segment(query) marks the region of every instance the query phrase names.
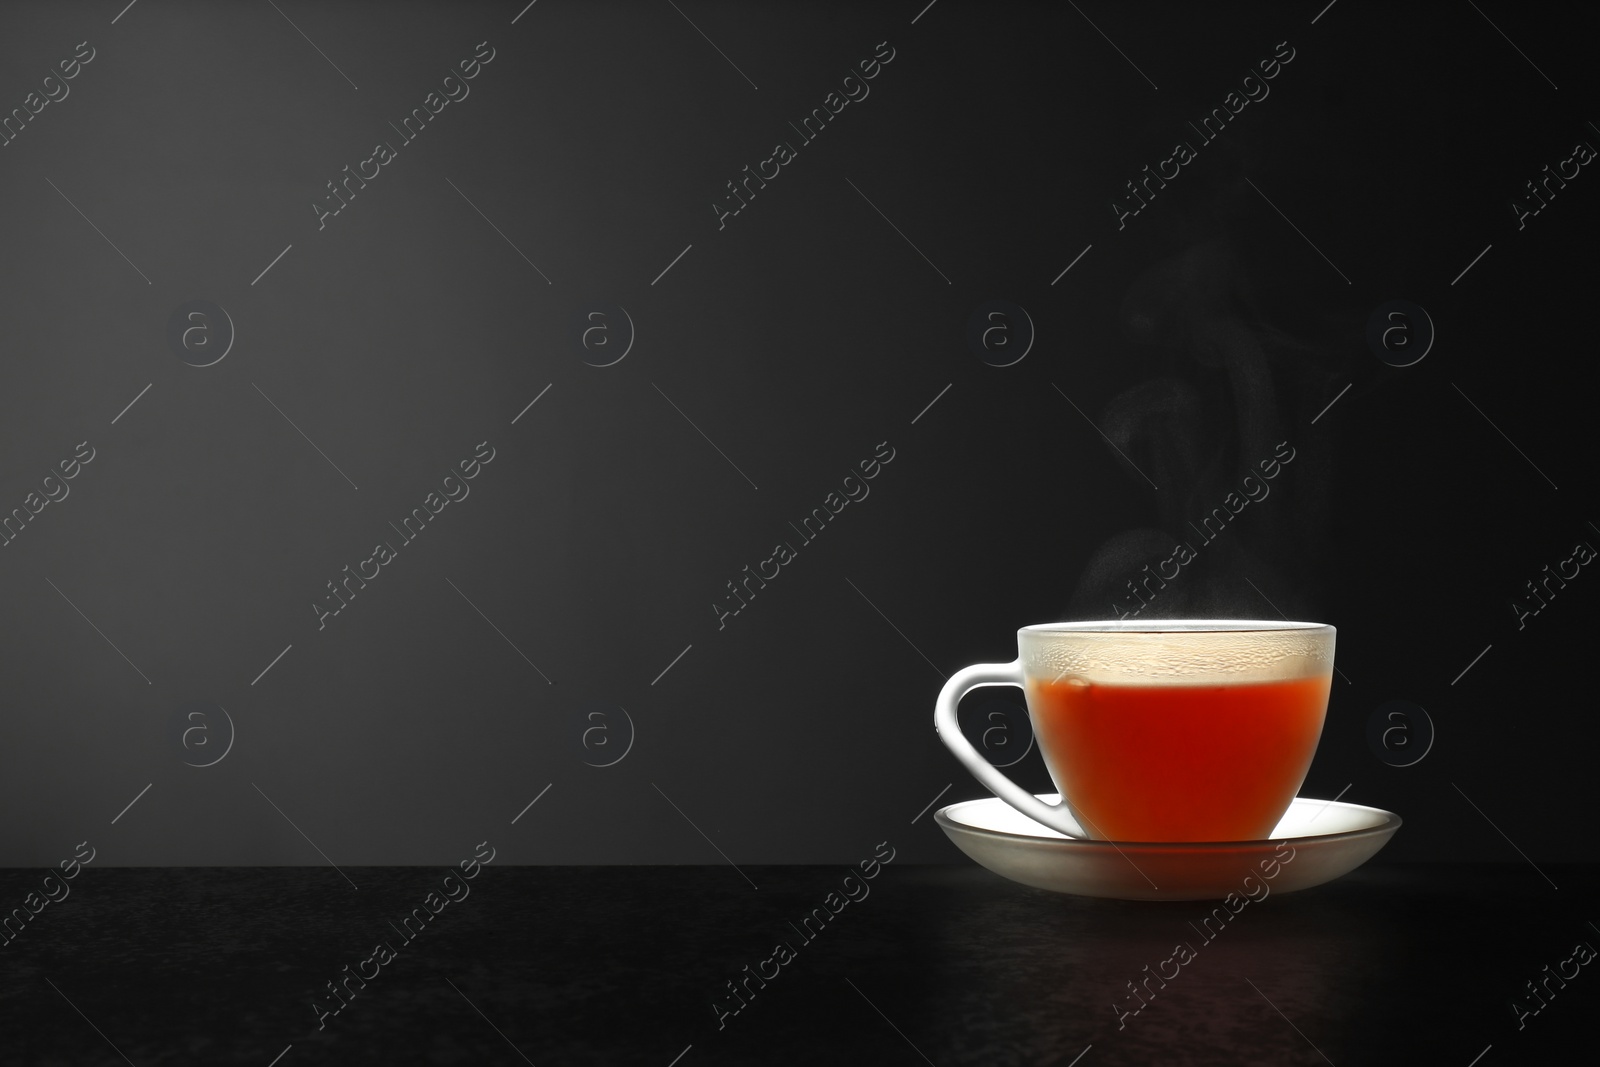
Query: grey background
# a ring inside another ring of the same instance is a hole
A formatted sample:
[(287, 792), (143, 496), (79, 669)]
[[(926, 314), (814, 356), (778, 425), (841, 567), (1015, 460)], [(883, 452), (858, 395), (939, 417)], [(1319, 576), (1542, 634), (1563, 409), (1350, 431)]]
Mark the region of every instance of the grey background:
[[(1510, 601), (1579, 540), (1600, 543), (1593, 500), (1590, 248), (1598, 199), (1586, 170), (1520, 232), (1508, 201), (1581, 138), (1599, 144), (1582, 15), (1361, 4), (1170, 6), (713, 4), (217, 4), (113, 2), (0, 6), (0, 107), (9, 111), (84, 39), (97, 55), (0, 155), (0, 511), (9, 512), (85, 439), (97, 456), (0, 556), (4, 627), (0, 863), (51, 866), (87, 837), (109, 865), (452, 863), (486, 837), (509, 863), (851, 862), (887, 837), (909, 862), (957, 859), (924, 807), (980, 794), (930, 728), (941, 677), (973, 661), (1011, 659), (1020, 624), (1109, 615), (1111, 599), (1284, 439), (1298, 457), (1160, 602), (1170, 613), (1314, 618), (1340, 627), (1337, 687), (1305, 795), (1381, 805), (1406, 817), (1393, 858), (1591, 860), (1593, 719), (1582, 693), (1597, 580), (1585, 571), (1519, 632)], [(1297, 51), (1270, 88), (1120, 232), (1110, 202), (1283, 39)], [(485, 439), (497, 458), (322, 631), (311, 603)], [(721, 231), (710, 204), (885, 39), (896, 58)], [(721, 631), (712, 603), (885, 440), (896, 459)], [(1395, 298), (1426, 307), (1439, 339), (1417, 366), (1386, 367), (1364, 342), (1368, 313)], [(994, 298), (1026, 307), (1038, 335), (1026, 359), (997, 369), (967, 348), (967, 316)], [(225, 307), (238, 333), (226, 360), (195, 369), (167, 345), (167, 316), (196, 297)], [(1426, 707), (1438, 736), (1422, 763), (1388, 767), (1366, 743), (1368, 716), (1395, 698)], [(638, 335), (626, 360), (602, 369), (581, 361), (574, 323), (599, 302), (625, 306)], [(389, 130), (483, 40), (496, 57), (411, 145)], [(311, 204), (383, 139), (398, 157), (320, 231)], [(194, 705), (225, 707), (238, 733), (226, 758), (210, 768), (178, 739)], [(626, 708), (634, 744), (614, 713), (611, 749), (583, 743), (595, 707)], [(1013, 768), (1027, 785), (1048, 788), (1036, 751)]]

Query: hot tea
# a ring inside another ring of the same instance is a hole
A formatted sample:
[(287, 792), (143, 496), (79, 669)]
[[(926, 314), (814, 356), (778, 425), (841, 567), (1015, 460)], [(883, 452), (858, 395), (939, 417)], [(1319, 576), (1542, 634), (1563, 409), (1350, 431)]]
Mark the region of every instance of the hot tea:
[(1201, 841), (1265, 839), (1303, 782), (1322, 727), (1331, 682), (1324, 676), (1231, 685), (1094, 684), (1072, 676), (1053, 681), (1030, 678), (1025, 689), (1042, 756), (1079, 821), (1099, 837), (1127, 841)]
[[(1318, 623), (1196, 619), (1055, 623), (1023, 627), (1018, 633), (1019, 658), (1009, 663), (972, 665), (950, 677), (936, 701), (935, 726), (946, 745), (978, 780), (1011, 806), (1062, 835), (1088, 839), (1158, 842), (1262, 840), (1270, 835), (1302, 784), (1319, 740), (1333, 675), (1334, 628)], [(975, 687), (1011, 684), (1024, 688), (1034, 734), (1060, 797), (1049, 802), (1020, 787), (976, 750), (961, 732), (956, 713), (961, 696)]]

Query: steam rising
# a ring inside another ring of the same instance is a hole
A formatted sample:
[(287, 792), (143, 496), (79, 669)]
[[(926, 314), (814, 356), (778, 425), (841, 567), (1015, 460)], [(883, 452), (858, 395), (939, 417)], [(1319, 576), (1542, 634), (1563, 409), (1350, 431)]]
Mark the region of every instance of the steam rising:
[[(1334, 360), (1326, 350), (1297, 340), (1264, 320), (1242, 266), (1225, 239), (1194, 244), (1148, 269), (1129, 286), (1117, 311), (1133, 366), (1142, 368), (1146, 377), (1110, 400), (1098, 421), (1106, 435), (1161, 488), (1150, 492), (1157, 522), (1111, 536), (1090, 556), (1063, 617), (1069, 619), (1218, 617), (1317, 619), (1322, 598), (1322, 563), (1327, 535), (1330, 444), (1301, 413), (1332, 381)], [(1260, 468), (1286, 441), (1295, 458), (1267, 483)], [(1244, 499), (1252, 475), (1260, 494), (1233, 508), (1224, 506)], [(1187, 559), (1180, 568), (1173, 558), (1179, 546), (1188, 546)], [(1220, 508), (1220, 520), (1203, 525)]]

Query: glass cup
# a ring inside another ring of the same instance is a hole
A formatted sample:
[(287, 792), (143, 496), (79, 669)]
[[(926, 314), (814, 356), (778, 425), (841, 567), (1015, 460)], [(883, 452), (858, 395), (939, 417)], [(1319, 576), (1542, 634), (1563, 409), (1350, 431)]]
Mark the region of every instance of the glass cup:
[[(1000, 798), (1044, 826), (1073, 837), (1122, 841), (1241, 841), (1267, 839), (1305, 779), (1322, 730), (1331, 683), (1335, 627), (1316, 623), (1219, 620), (1140, 620), (1124, 622), (1077, 622), (1031, 625), (1018, 630), (1019, 659), (1007, 664), (978, 664), (960, 670), (945, 683), (936, 703), (935, 726), (945, 744), (978, 780)], [(972, 747), (959, 728), (955, 711), (963, 694), (985, 684), (1023, 687), (1032, 729), (1062, 802), (1048, 805), (1010, 780)]]

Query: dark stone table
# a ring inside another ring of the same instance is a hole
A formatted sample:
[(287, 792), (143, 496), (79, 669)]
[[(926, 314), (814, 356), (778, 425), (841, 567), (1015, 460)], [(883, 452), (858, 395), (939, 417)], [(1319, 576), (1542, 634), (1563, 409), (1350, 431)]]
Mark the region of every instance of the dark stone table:
[[(320, 868), (83, 868), (63, 901), (42, 906), (0, 950), (0, 1064), (17, 1065), (523, 1064), (551, 1065), (868, 1064), (878, 1065), (1431, 1064), (1491, 1066), (1592, 1060), (1600, 968), (1573, 959), (1578, 943), (1600, 947), (1596, 867), (1386, 865), (1379, 861), (1329, 886), (1251, 903), (1208, 942), (1198, 929), (1210, 906), (1201, 902), (1145, 904), (1064, 897), (1009, 883), (974, 866), (885, 866), (873, 881), (845, 883), (845, 867), (483, 867), (466, 891), (406, 938), (401, 921), (444, 885), (446, 871), (425, 868)], [(45, 872), (0, 870), (0, 908), (23, 907)], [(372, 976), (339, 1009), (326, 984), (357, 972)], [(1194, 953), (1183, 965), (1165, 963), (1181, 941)], [(384, 938), (394, 953), (385, 963), (371, 957)], [(1148, 982), (1142, 1010), (1127, 984)], [(729, 993), (729, 981), (745, 982), (744, 1006)], [(830, 917), (799, 929), (814, 908)], [(1527, 982), (1542, 983), (1542, 1008)]]

